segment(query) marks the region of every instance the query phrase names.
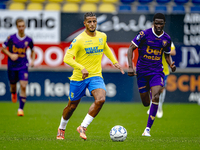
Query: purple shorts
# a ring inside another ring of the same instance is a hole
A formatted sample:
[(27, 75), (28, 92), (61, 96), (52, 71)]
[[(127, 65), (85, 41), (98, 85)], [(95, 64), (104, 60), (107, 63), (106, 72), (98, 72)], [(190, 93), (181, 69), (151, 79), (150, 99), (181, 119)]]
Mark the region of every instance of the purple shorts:
[(10, 82), (10, 84), (15, 84), (19, 81), (21, 80), (28, 81), (28, 68), (24, 68), (26, 69), (16, 70), (18, 71), (12, 70), (8, 70), (8, 78)]
[(160, 85), (161, 86), (163, 87), (164, 85), (163, 76), (159, 74), (155, 74), (157, 75), (152, 75), (141, 77), (137, 77), (137, 81), (138, 87), (140, 93), (144, 93), (149, 91), (151, 87)]

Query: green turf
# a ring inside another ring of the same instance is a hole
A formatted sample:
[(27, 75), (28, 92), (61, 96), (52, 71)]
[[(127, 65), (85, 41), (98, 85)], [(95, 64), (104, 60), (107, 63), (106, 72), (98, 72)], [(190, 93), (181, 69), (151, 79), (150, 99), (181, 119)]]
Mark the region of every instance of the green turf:
[[(151, 137), (142, 137), (141, 135), (146, 125), (148, 116), (146, 112), (148, 108), (143, 107), (141, 103), (106, 103), (99, 114), (88, 127), (87, 134), (88, 139), (85, 141), (80, 138), (76, 130), (76, 129), (80, 124), (85, 116), (91, 103), (80, 103), (69, 122), (66, 131), (65, 140), (56, 140), (57, 129), (59, 125), (62, 112), (67, 103), (61, 102), (57, 103), (49, 102), (27, 102), (25, 109), (25, 117), (17, 117), (16, 112), (17, 114), (18, 103), (14, 104), (10, 102), (0, 102), (0, 149), (6, 149), (10, 150), (15, 149), (42, 149), (40, 150), (46, 149), (51, 150), (58, 149), (62, 150), (66, 149), (95, 150), (99, 149), (108, 150), (130, 150), (135, 149), (140, 150), (144, 149), (153, 150), (174, 150), (178, 149), (183, 150), (195, 150), (200, 149), (200, 106), (196, 104), (171, 104), (165, 103), (163, 107), (164, 111), (164, 116), (160, 120), (157, 117), (151, 130)], [(127, 130), (128, 134), (127, 139), (123, 142), (112, 142), (109, 136), (109, 131), (113, 126), (118, 124), (124, 126)]]

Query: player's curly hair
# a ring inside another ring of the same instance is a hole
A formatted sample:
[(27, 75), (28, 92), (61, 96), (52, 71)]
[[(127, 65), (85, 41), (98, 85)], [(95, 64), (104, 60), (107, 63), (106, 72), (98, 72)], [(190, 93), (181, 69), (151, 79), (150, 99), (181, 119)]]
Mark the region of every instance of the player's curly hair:
[(155, 19), (163, 19), (165, 23), (165, 18), (164, 14), (160, 13), (156, 13), (153, 18), (153, 21), (155, 21)]
[(91, 17), (96, 16), (95, 13), (91, 12), (87, 12), (86, 14), (85, 12), (84, 19), (85, 21), (87, 17)]

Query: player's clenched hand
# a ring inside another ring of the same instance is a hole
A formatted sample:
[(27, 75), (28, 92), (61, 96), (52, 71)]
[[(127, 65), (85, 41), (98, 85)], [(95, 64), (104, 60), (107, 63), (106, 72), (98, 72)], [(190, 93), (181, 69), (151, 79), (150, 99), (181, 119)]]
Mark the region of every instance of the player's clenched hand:
[(10, 58), (12, 61), (16, 61), (18, 58), (18, 54), (12, 54), (11, 53)]
[(84, 78), (88, 77), (89, 74), (87, 70), (84, 68), (85, 69), (81, 70), (82, 74), (82, 79), (86, 79)]
[(124, 71), (118, 63), (115, 63), (114, 66), (121, 71), (122, 74), (124, 74)]
[(176, 69), (175, 62), (172, 62), (171, 66), (170, 64), (170, 67), (173, 73), (174, 72), (175, 72)]
[(137, 75), (134, 69), (133, 68), (129, 68), (128, 71), (128, 76), (133, 76)]

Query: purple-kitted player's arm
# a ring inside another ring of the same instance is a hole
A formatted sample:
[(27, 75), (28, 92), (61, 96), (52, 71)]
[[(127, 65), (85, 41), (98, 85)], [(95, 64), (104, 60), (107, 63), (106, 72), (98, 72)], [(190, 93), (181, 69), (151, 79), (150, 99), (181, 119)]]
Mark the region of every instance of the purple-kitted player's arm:
[(128, 59), (129, 68), (128, 69), (128, 74), (129, 76), (133, 76), (137, 75), (135, 69), (133, 69), (132, 59), (133, 57), (133, 51), (140, 45), (141, 41), (145, 38), (145, 34), (144, 31), (140, 31), (138, 35), (130, 42), (132, 42), (128, 49), (127, 55)]
[(165, 52), (165, 57), (166, 61), (170, 67), (173, 73), (174, 72), (175, 72), (176, 69), (175, 62), (173, 62), (173, 61), (170, 54), (166, 54)]
[(132, 42), (130, 46), (129, 46), (127, 54), (129, 67), (128, 68), (128, 75), (131, 76), (135, 76), (136, 74), (136, 72), (134, 68), (133, 70), (133, 65), (132, 61), (133, 55), (133, 51), (137, 48), (136, 45), (135, 46)]
[(31, 40), (29, 44), (29, 46), (31, 50), (31, 61), (30, 66), (33, 67), (34, 67), (35, 56), (34, 47), (33, 41)]
[(2, 47), (2, 52), (8, 56), (12, 61), (16, 61), (18, 58), (18, 54), (11, 53), (11, 52), (7, 50), (7, 48), (9, 45), (11, 41), (10, 35), (3, 44)]
[(8, 56), (12, 61), (16, 61), (18, 58), (18, 54), (16, 54), (9, 52), (6, 48), (2, 47), (2, 52)]
[(176, 69), (175, 62), (173, 62), (171, 55), (171, 41), (170, 41), (166, 48), (164, 52), (166, 61), (170, 67), (173, 73)]

